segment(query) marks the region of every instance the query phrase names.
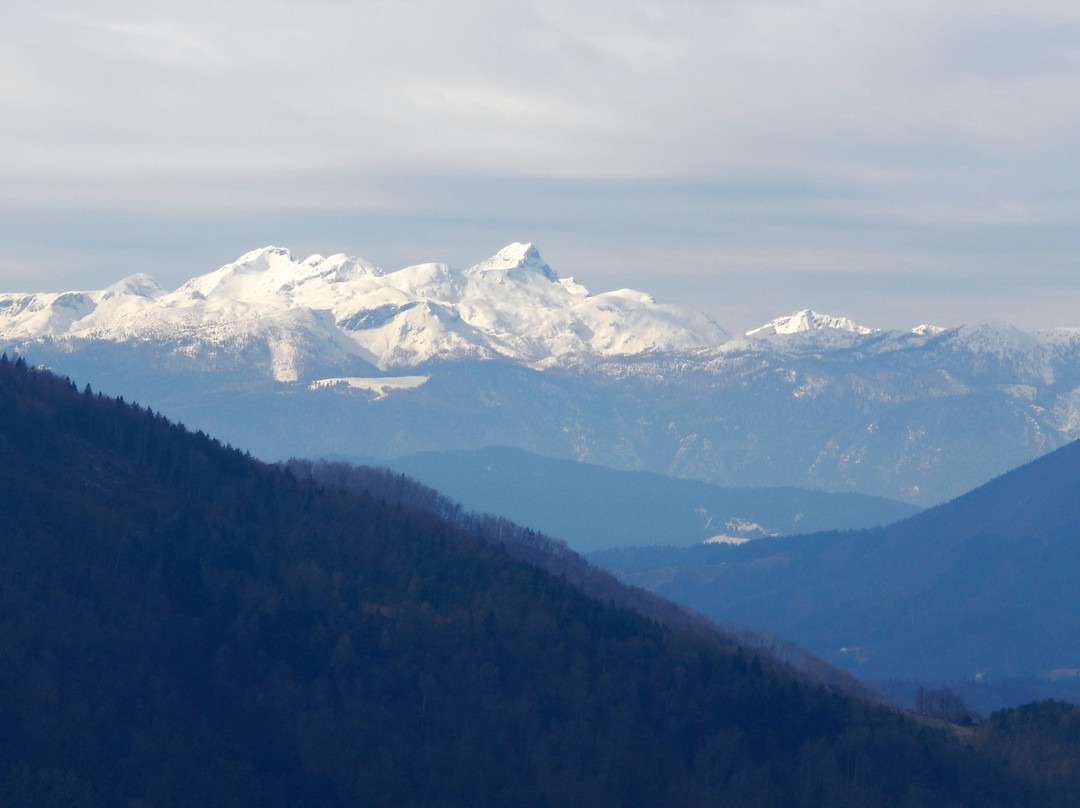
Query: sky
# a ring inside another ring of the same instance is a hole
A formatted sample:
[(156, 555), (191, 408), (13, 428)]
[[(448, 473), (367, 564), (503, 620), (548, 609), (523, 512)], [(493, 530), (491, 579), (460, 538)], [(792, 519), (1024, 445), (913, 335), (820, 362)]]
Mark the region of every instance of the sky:
[(734, 333), (806, 307), (884, 329), (1003, 320), (1026, 329), (1080, 325), (1080, 3), (1039, 0), (732, 0), (640, 2), (621, 0), (394, 0), (156, 0), (3, 0), (0, 20), (0, 292), (101, 288), (134, 272), (148, 272), (170, 289), (268, 243), (288, 247), (300, 259), (312, 253), (359, 255), (388, 270), (431, 260), (466, 268), (514, 241), (533, 241), (555, 271), (597, 292), (629, 286), (704, 311)]

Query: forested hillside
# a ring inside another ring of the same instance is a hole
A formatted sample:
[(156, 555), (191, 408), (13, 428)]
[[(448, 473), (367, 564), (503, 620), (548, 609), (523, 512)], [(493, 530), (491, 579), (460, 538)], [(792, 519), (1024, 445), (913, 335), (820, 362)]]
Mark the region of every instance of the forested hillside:
[[(375, 495), (316, 485), (169, 423), (164, 417), (4, 358), (0, 371), (0, 804), (27, 806), (458, 806), (462, 805), (639, 806), (1063, 806), (1077, 803), (1075, 767), (1055, 764), (1076, 755), (1076, 739), (1060, 734), (1039, 748), (1048, 764), (1002, 765), (1003, 750), (800, 680), (776, 663), (595, 599), (495, 544), (426, 512)], [(1002, 736), (1027, 749), (1015, 721)]]

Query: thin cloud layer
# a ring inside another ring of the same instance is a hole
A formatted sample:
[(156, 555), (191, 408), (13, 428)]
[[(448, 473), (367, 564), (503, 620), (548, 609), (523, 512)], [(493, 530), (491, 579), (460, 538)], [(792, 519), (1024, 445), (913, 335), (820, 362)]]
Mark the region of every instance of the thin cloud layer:
[[(77, 237), (139, 216), (205, 218), (207, 225), (188, 225), (191, 258), (229, 240), (211, 222), (231, 222), (238, 233), (262, 232), (254, 222), (317, 221), (320, 214), (341, 225), (289, 229), (270, 241), (338, 239), (315, 247), (323, 252), (352, 248), (376, 261), (439, 259), (453, 222), (461, 238), (491, 237), (495, 243), (457, 245), (475, 259), (518, 237), (556, 246), (576, 273), (632, 274), (658, 296), (699, 279), (702, 290), (753, 275), (766, 296), (782, 276), (865, 280), (885, 325), (907, 315), (889, 304), (903, 280), (980, 278), (1053, 287), (1075, 266), (1080, 166), (1080, 8), (1065, 3), (808, 2), (563, 2), (296, 2), (253, 0), (232, 3), (41, 0), (10, 3), (0, 40), (0, 212), (22, 217), (17, 234), (0, 225), (0, 280), (13, 289), (29, 262), (56, 284), (76, 272), (81, 242), (84, 266), (118, 265), (109, 280), (125, 273), (123, 235)], [(1016, 318), (1029, 325), (1040, 313), (1034, 298)], [(152, 261), (154, 245), (141, 243), (129, 252)], [(719, 314), (720, 291), (697, 293)]]

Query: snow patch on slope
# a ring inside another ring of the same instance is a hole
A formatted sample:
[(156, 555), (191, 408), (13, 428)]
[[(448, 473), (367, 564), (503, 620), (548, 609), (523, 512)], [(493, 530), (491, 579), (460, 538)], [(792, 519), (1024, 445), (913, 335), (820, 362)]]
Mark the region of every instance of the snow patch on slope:
[(324, 389), (357, 389), (375, 393), (375, 400), (385, 398), (390, 392), (406, 389), (414, 389), (426, 383), (430, 377), (425, 375), (415, 376), (377, 377), (341, 377), (320, 379), (309, 384), (309, 389), (313, 390)]

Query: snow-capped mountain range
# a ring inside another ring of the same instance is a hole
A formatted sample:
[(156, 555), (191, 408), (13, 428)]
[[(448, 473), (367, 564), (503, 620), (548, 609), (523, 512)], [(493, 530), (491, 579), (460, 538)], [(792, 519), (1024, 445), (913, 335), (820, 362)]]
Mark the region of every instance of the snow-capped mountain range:
[[(778, 318), (735, 339), (707, 316), (688, 308), (656, 303), (650, 295), (627, 288), (595, 295), (572, 278), (559, 278), (532, 244), (515, 243), (463, 272), (441, 263), (426, 263), (387, 273), (359, 257), (313, 255), (301, 261), (279, 246), (259, 248), (212, 272), (193, 278), (170, 293), (148, 274), (135, 274), (99, 291), (18, 294), (0, 292), (0, 341), (11, 343), (38, 340), (171, 344), (194, 362), (202, 355), (212, 363), (255, 342), (265, 344), (271, 358), (267, 369), (277, 382), (301, 381), (306, 360), (361, 359), (386, 372), (435, 361), (504, 358), (538, 368), (593, 359), (717, 349), (727, 352), (765, 346), (810, 350), (877, 343), (878, 349), (933, 338), (950, 329), (921, 324), (909, 332), (881, 332), (846, 319), (805, 310)], [(952, 329), (951, 335), (976, 352), (1044, 361), (1046, 352), (1080, 341), (1080, 329), (1058, 329), (1030, 336), (1002, 323)]]
[(656, 302), (647, 294), (626, 289), (596, 294), (551, 269), (531, 244), (513, 244), (464, 271), (434, 262), (386, 272), (361, 259), (338, 255), (297, 260), (284, 248), (264, 247), (168, 292), (147, 275), (131, 276), (101, 291), (0, 295), (0, 346), (107, 392), (134, 398), (267, 458), (324, 455), (382, 457), (502, 444), (618, 468), (651, 470), (726, 485), (786, 485), (884, 495), (924, 505), (956, 495), (1080, 435), (1080, 328), (1029, 334), (1003, 323), (943, 328), (924, 324), (909, 331), (881, 331), (805, 309), (734, 337), (702, 313)]
[(727, 333), (705, 316), (683, 308), (656, 303), (649, 295), (626, 289), (594, 295), (571, 278), (560, 279), (531, 244), (514, 243), (464, 272), (440, 263), (422, 264), (387, 273), (359, 258), (314, 255), (299, 262), (284, 248), (268, 247), (249, 252), (236, 261), (166, 292), (148, 275), (135, 275), (98, 292), (0, 296), (0, 339), (9, 341), (42, 338), (172, 343), (191, 356), (219, 357), (222, 351), (260, 341), (268, 347), (270, 372), (277, 381), (299, 381), (312, 354), (318, 355), (320, 365), (357, 357), (383, 370), (415, 366), (431, 360), (507, 358), (537, 367), (570, 356), (596, 357), (705, 348), (726, 341)]

